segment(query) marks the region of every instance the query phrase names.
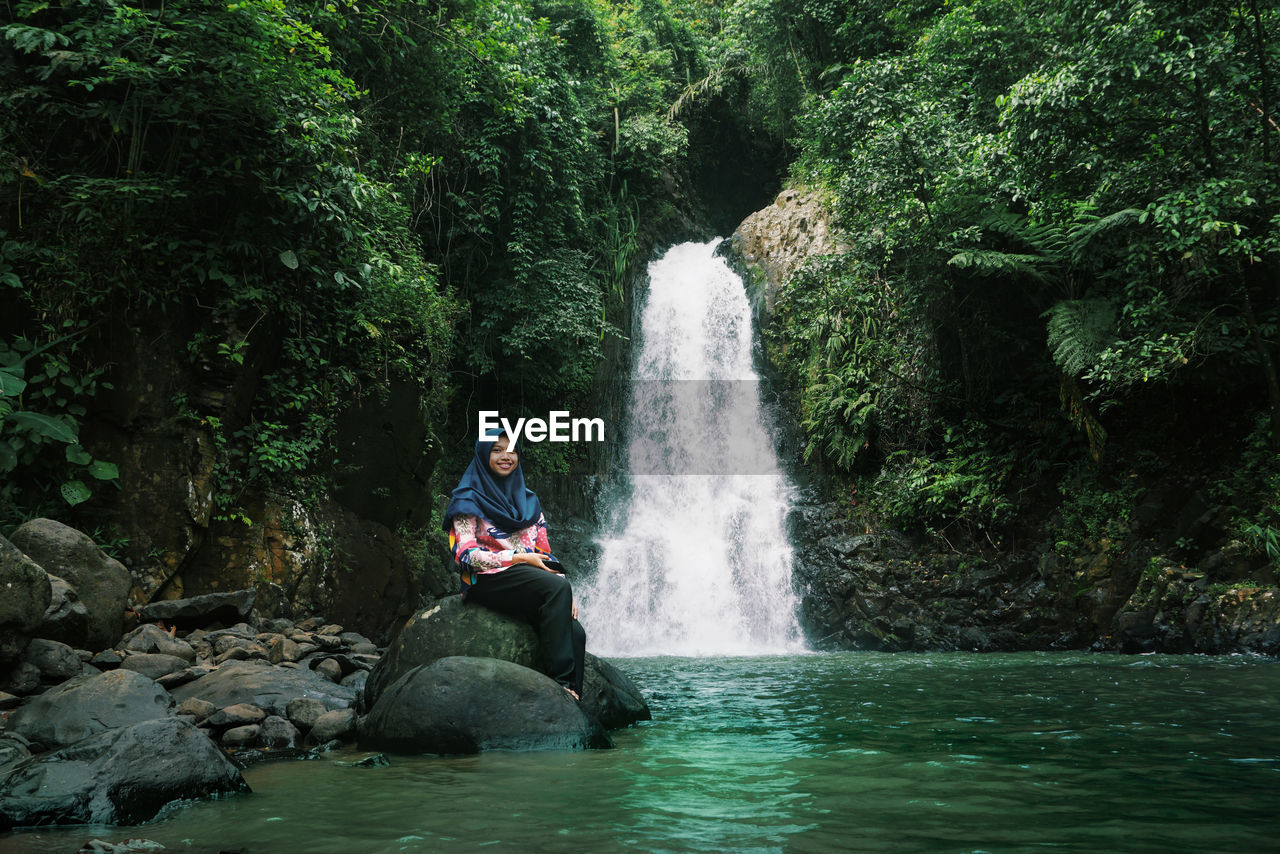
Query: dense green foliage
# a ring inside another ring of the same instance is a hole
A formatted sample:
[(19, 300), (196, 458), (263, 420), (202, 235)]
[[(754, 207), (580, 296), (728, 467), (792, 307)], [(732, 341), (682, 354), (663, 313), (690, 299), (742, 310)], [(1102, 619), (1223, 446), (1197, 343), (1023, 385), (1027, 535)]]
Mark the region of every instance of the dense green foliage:
[(180, 416), (210, 433), (218, 451), (218, 499), (226, 518), (242, 518), (242, 498), (267, 486), (292, 488), (333, 471), (336, 416), (354, 401), (386, 395), (396, 382), (412, 388), (438, 448), (453, 391), (536, 412), (571, 406), (591, 389), (602, 344), (616, 329), (624, 271), (636, 253), (639, 222), (672, 215), (659, 184), (687, 155), (687, 126), (665, 115), (681, 86), (705, 72), (692, 31), (657, 0), (622, 6), (591, 0), (466, 0), (455, 2), (262, 0), (217, 4), (178, 0), (23, 0), (0, 8), (0, 246), (6, 310), (0, 321), (0, 471), (6, 520), (90, 498), (90, 485), (115, 473), (78, 444), (80, 427), (112, 416), (94, 396), (129, 338), (141, 350), (166, 331), (185, 339), (168, 401)]
[[(1125, 470), (1164, 474), (1180, 458), (1231, 469), (1241, 462), (1233, 449), (1263, 412), (1272, 447), (1280, 432), (1280, 393), (1273, 354), (1280, 331), (1280, 182), (1280, 85), (1280, 16), (1273, 5), (1244, 2), (1156, 3), (1143, 0), (963, 0), (942, 4), (844, 3), (839, 13), (862, 23), (856, 40), (824, 4), (774, 0), (754, 5), (795, 60), (787, 83), (758, 78), (780, 110), (794, 117), (795, 180), (827, 191), (851, 249), (802, 272), (784, 289), (768, 343), (785, 374), (794, 377), (809, 438), (809, 451), (838, 483), (853, 478), (863, 498), (894, 522), (912, 521), (936, 531), (1001, 529), (1026, 502), (1055, 496), (1044, 488), (1088, 458), (1097, 484)], [(1279, 525), (1273, 487), (1233, 493), (1250, 525)], [(1256, 483), (1273, 483), (1277, 457), (1272, 450), (1251, 459)], [(1154, 459), (1135, 453), (1143, 444), (1160, 446)]]

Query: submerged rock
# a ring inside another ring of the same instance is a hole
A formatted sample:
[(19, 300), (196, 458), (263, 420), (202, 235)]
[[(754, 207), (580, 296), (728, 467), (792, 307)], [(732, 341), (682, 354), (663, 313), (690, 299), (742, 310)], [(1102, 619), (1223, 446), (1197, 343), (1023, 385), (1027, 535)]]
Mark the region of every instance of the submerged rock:
[(452, 656), (412, 668), (386, 688), (367, 717), (360, 723), (360, 748), (407, 753), (464, 754), (497, 749), (514, 750), (575, 749), (610, 746), (601, 726), (589, 719), (562, 687), (546, 676), (514, 663), (492, 658)]
[(187, 721), (167, 717), (101, 732), (53, 752), (26, 760), (13, 768), (0, 784), (0, 830), (44, 824), (137, 824), (153, 818), (164, 805), (176, 800), (250, 791), (240, 773), (206, 736)]
[(25, 704), (9, 717), (6, 729), (50, 749), (70, 745), (104, 731), (173, 715), (173, 697), (147, 677), (128, 670), (116, 670), (107, 673), (79, 676), (49, 690)]

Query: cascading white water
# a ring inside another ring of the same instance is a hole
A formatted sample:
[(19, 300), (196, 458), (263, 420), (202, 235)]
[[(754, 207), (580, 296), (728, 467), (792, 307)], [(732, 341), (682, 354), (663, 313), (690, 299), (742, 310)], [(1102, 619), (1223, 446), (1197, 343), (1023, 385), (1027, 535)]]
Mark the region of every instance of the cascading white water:
[(607, 513), (599, 569), (579, 593), (582, 618), (593, 650), (606, 655), (746, 655), (803, 649), (791, 579), (792, 551), (784, 530), (791, 489), (777, 463), (752, 362), (751, 310), (742, 281), (714, 252), (718, 242), (678, 245), (649, 266), (649, 289), (640, 324), (639, 344), (629, 404), (626, 488)]

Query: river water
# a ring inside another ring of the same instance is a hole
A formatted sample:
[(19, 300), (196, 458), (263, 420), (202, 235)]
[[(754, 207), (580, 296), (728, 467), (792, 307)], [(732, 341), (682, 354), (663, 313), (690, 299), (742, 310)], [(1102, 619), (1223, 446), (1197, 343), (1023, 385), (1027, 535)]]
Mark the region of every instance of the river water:
[(1263, 659), (1154, 656), (1130, 657), (1076, 653), (964, 654), (835, 653), (768, 657), (616, 659), (616, 663), (645, 689), (655, 720), (615, 733), (616, 750), (442, 757), (391, 757), (388, 767), (356, 767), (365, 754), (350, 748), (317, 760), (261, 764), (245, 772), (254, 794), (187, 805), (144, 827), (47, 830), (0, 838), (0, 852), (71, 852), (89, 838), (145, 837), (180, 851), (242, 850), (261, 854), (442, 851), (861, 852), (1249, 852), (1276, 851), (1280, 830), (1280, 663)]

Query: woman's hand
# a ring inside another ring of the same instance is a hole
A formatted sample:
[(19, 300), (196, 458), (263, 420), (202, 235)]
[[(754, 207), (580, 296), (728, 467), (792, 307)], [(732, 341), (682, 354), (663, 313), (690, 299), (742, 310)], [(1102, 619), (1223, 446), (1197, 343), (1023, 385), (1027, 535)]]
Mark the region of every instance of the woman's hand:
[(513, 565), (523, 563), (531, 565), (549, 572), (553, 571), (544, 563), (541, 556), (532, 552), (522, 552), (513, 554), (512, 561)]
[(572, 619), (577, 620), (578, 618), (578, 607), (576, 598), (572, 600), (571, 617)]

